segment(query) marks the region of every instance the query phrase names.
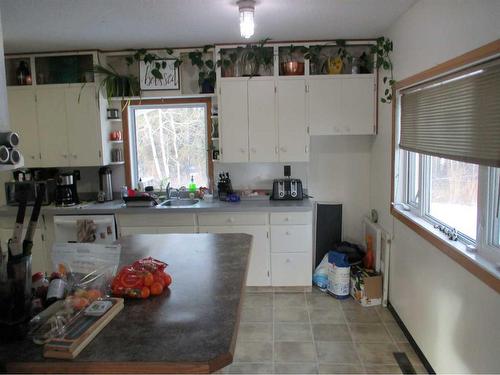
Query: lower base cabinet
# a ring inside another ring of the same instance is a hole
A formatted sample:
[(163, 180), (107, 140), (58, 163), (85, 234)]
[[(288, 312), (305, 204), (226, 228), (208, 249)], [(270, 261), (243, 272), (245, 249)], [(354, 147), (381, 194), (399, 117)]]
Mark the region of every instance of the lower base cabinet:
[(272, 286), (302, 286), (311, 285), (312, 275), (312, 258), (310, 253), (274, 253), (271, 255), (272, 273)]
[(199, 231), (201, 233), (245, 233), (253, 236), (253, 243), (250, 258), (249, 268), (247, 274), (247, 286), (271, 286), (270, 269), (270, 259), (269, 234), (267, 226), (200, 226)]

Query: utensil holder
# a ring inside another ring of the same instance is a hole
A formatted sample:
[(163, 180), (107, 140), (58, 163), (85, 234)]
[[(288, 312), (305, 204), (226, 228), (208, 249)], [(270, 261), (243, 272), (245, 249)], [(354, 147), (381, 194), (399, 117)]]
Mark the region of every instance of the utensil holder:
[[(7, 279), (0, 282), (0, 332), (2, 332), (2, 339), (10, 340), (24, 337), (27, 332), (27, 323), (30, 317), (32, 293), (31, 288), (31, 265), (32, 259), (31, 255), (26, 255), (14, 256), (10, 255), (7, 265)], [(30, 244), (25, 245), (30, 247)]]

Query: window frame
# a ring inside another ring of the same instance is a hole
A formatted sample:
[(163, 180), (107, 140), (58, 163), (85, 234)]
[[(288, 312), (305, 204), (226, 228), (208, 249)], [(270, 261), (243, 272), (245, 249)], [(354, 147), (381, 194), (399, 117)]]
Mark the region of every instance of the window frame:
[(145, 107), (178, 106), (183, 106), (204, 105), (206, 109), (206, 118), (207, 172), (209, 183), (208, 187), (212, 192), (214, 188), (214, 177), (213, 179), (214, 168), (211, 150), (212, 144), (211, 134), (212, 132), (212, 121), (211, 117), (212, 103), (211, 97), (205, 97), (187, 98), (184, 97), (180, 98), (145, 99), (137, 100), (122, 100), (121, 104), (122, 112), (123, 142), (124, 140), (124, 156), (125, 178), (126, 185), (130, 187), (137, 187), (137, 182), (133, 180), (134, 174), (134, 159), (136, 154), (133, 150), (135, 143), (135, 127), (133, 124), (133, 112), (136, 108)]
[[(500, 294), (500, 262), (496, 259), (496, 255), (500, 254), (500, 246), (491, 246), (491, 239), (485, 240), (491, 232), (491, 213), (485, 214), (489, 211), (483, 209), (491, 199), (491, 178), (486, 185), (483, 181), (478, 188), (478, 232), (476, 249), (460, 241), (451, 241), (436, 229), (432, 225), (428, 220), (423, 219), (423, 210), (425, 203), (420, 198), (420, 204), (416, 205), (405, 204), (409, 195), (406, 188), (409, 178), (405, 174), (404, 168), (407, 164), (407, 159), (399, 148), (399, 127), (401, 90), (441, 77), (493, 58), (500, 56), (500, 39), (476, 49), (395, 83), (392, 88), (392, 115), (391, 190), (390, 211), (393, 217), (404, 224), (412, 230)], [(488, 167), (480, 167), (479, 176), (481, 182), (489, 172)], [(488, 256), (490, 250), (496, 251), (494, 259)], [(426, 177), (421, 174), (420, 184), (424, 183), (421, 179)], [(488, 222), (488, 228), (482, 227)], [(424, 196), (425, 192), (420, 192)]]

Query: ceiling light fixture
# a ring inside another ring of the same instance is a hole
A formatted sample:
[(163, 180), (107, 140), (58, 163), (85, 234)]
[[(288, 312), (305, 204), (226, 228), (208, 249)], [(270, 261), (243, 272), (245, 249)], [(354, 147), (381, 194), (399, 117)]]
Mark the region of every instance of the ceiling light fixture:
[(254, 22), (255, 0), (238, 0), (237, 4), (239, 8), (240, 20), (240, 33), (243, 38), (249, 39), (254, 33)]

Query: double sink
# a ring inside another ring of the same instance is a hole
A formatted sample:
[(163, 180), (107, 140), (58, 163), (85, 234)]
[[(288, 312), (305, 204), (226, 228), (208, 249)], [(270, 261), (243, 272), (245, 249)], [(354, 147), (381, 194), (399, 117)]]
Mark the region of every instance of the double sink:
[(197, 199), (169, 199), (159, 204), (157, 207), (161, 208), (176, 207), (192, 206), (198, 203), (200, 201)]

